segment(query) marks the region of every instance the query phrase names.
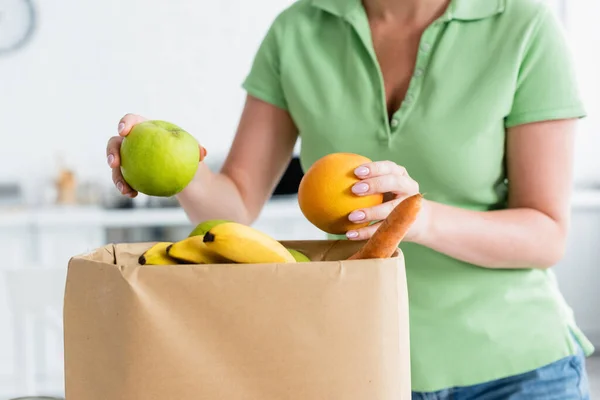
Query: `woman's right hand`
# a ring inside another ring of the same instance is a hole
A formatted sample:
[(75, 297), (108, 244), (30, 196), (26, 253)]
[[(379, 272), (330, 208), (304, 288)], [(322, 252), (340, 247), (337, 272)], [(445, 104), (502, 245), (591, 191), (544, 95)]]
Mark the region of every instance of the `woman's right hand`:
[(124, 195), (132, 198), (136, 197), (138, 193), (129, 186), (125, 181), (122, 176), (120, 168), (120, 147), (124, 138), (130, 131), (134, 125), (147, 120), (147, 118), (133, 114), (127, 114), (118, 122), (118, 136), (114, 136), (109, 139), (106, 150), (107, 160), (108, 165), (112, 168), (112, 179), (114, 184), (119, 192)]
[[(131, 130), (136, 125), (149, 119), (142, 116), (134, 114), (126, 114), (119, 122), (117, 129), (119, 135), (110, 138), (107, 145), (106, 152), (108, 165), (112, 168), (112, 179), (114, 184), (119, 192), (124, 195), (132, 198), (136, 197), (138, 193), (129, 186), (125, 181), (121, 173), (120, 166), (120, 150), (121, 144), (125, 136), (127, 136)], [(207, 154), (206, 149), (199, 145), (200, 161), (204, 160)]]

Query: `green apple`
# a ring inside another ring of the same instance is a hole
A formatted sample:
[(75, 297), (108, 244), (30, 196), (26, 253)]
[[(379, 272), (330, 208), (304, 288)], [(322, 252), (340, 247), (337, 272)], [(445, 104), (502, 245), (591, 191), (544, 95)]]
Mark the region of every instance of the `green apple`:
[(309, 262), (311, 261), (306, 255), (299, 251), (294, 249), (288, 248), (289, 253), (290, 252), (297, 262)]
[(232, 221), (215, 219), (213, 220), (208, 220), (198, 224), (191, 233), (190, 233), (188, 237), (195, 236), (203, 236), (211, 229), (215, 226), (226, 222), (230, 222)]
[(165, 121), (152, 120), (142, 122), (134, 126), (127, 136), (123, 140), (120, 151), (121, 163), (121, 172), (124, 179), (131, 188), (139, 192), (150, 196), (169, 197), (181, 192), (192, 180), (197, 170), (200, 160), (199, 143), (192, 135), (176, 125)]

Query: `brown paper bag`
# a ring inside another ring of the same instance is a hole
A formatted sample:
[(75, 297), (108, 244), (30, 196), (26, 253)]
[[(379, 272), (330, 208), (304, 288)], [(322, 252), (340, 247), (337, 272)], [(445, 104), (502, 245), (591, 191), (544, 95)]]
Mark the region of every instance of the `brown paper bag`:
[(290, 264), (139, 266), (136, 261), (150, 243), (111, 245), (86, 255), (75, 257), (69, 262), (64, 308), (66, 400), (397, 400), (410, 399), (409, 335), (407, 293), (402, 253), (391, 259), (344, 261), (361, 243), (346, 241), (281, 242), (306, 253), (314, 262)]

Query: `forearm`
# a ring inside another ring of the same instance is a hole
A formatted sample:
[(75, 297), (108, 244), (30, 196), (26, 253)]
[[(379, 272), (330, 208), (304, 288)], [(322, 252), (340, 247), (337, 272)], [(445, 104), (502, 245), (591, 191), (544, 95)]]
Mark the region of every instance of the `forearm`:
[(423, 223), (426, 227), (420, 237), (414, 239), (415, 242), (457, 259), (483, 267), (492, 268), (546, 268), (555, 264), (563, 255), (566, 235), (564, 226), (543, 213), (530, 208), (519, 208), (485, 212), (468, 210), (428, 201), (425, 205)]
[(176, 196), (180, 204), (193, 224), (197, 224), (208, 219), (226, 219), (247, 224), (251, 222), (255, 217), (251, 216), (240, 192), (234, 181), (224, 174), (212, 172), (207, 166), (201, 163), (194, 179), (183, 191)]

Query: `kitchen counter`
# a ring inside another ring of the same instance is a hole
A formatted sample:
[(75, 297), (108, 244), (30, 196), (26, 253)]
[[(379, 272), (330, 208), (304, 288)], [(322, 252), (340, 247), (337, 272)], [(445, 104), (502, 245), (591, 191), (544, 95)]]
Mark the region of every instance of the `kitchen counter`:
[[(140, 227), (153, 226), (185, 226), (191, 224), (186, 214), (181, 207), (148, 208), (110, 209), (93, 206), (53, 206), (46, 208), (8, 210), (0, 211), (0, 228), (31, 226), (47, 227), (52, 226), (68, 226), (72, 227), (86, 225), (100, 226), (104, 228)], [(260, 220), (271, 219), (283, 219), (301, 215), (296, 196), (281, 196), (267, 202), (259, 217)]]
[[(141, 227), (154, 226), (185, 226), (191, 224), (182, 208), (178, 207), (151, 208), (111, 209), (92, 206), (53, 206), (47, 208), (12, 210), (0, 210), (0, 228), (32, 226), (46, 227), (53, 226), (81, 226), (90, 225), (108, 228)], [(297, 196), (284, 196), (274, 198), (267, 202), (260, 215), (258, 220), (269, 220), (302, 217), (297, 201)], [(600, 208), (600, 190), (579, 190), (574, 192), (571, 204), (573, 209), (595, 209)]]
[[(193, 227), (182, 207), (110, 209), (91, 206), (52, 206), (48, 208), (0, 210), (0, 250), (9, 257), (4, 266), (10, 268), (28, 266), (36, 266), (65, 268), (70, 257), (101, 247), (121, 236), (112, 236), (111, 230), (132, 229), (131, 235), (123, 236), (135, 241), (143, 228), (168, 228), (174, 237), (185, 237)], [(280, 240), (323, 239), (327, 236), (314, 226), (303, 216), (298, 205), (297, 196), (281, 196), (269, 200), (252, 226)]]
[(600, 189), (582, 189), (576, 190), (573, 193), (571, 202), (572, 208), (579, 209), (600, 208)]

